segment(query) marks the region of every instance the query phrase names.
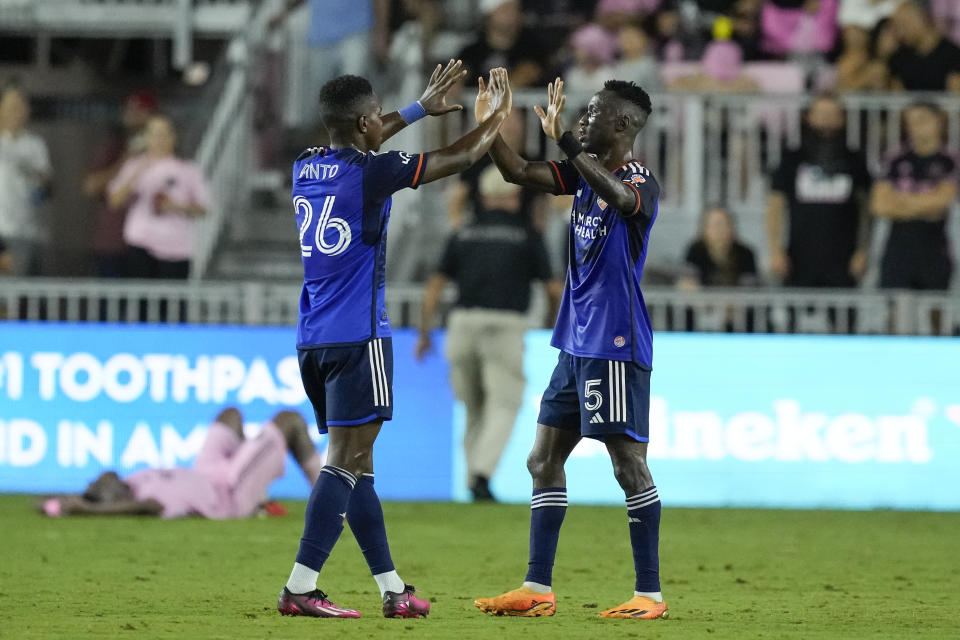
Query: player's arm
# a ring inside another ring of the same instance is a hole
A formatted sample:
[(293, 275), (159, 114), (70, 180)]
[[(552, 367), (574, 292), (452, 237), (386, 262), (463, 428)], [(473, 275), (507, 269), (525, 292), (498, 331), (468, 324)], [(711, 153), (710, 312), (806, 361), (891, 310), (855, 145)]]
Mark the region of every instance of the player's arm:
[[(533, 108), (540, 119), (545, 134), (559, 143), (561, 148), (568, 156), (572, 164), (597, 195), (604, 200), (622, 216), (629, 217), (641, 211), (643, 199), (639, 191), (634, 185), (623, 182), (606, 168), (594, 157), (582, 151), (579, 143), (571, 132), (564, 130), (561, 121), (561, 115), (565, 100), (563, 93), (563, 81), (558, 78), (548, 85), (548, 106), (546, 111), (538, 105)], [(642, 212), (647, 215), (653, 212)]]
[(420, 183), (426, 183), (463, 171), (474, 163), (488, 151), (499, 133), (500, 128), (510, 111), (512, 100), (506, 69), (501, 68), (491, 70), (491, 94), (494, 106), (491, 116), (477, 127), (447, 147), (431, 152)]
[(419, 362), (432, 348), (431, 329), (433, 328), (434, 320), (441, 296), (449, 281), (447, 277), (441, 273), (437, 272), (430, 277), (425, 287), (422, 303), (421, 316), (419, 326), (419, 334), (415, 349), (415, 357)]
[[(526, 160), (515, 151), (498, 135), (489, 151), (489, 155), (506, 181), (512, 183), (550, 193), (567, 193), (566, 186), (559, 175), (556, 163)], [(490, 92), (482, 77), (478, 77), (478, 91), (474, 113), (478, 123), (484, 122), (492, 112)]]
[(388, 114), (382, 118), (383, 126), (382, 139), (385, 141), (407, 126), (427, 115), (437, 116), (464, 109), (461, 104), (447, 105), (446, 100), (447, 94), (453, 85), (463, 78), (467, 72), (462, 69), (462, 61), (451, 59), (445, 67), (438, 64), (428, 81), (427, 87), (419, 99), (402, 109)]

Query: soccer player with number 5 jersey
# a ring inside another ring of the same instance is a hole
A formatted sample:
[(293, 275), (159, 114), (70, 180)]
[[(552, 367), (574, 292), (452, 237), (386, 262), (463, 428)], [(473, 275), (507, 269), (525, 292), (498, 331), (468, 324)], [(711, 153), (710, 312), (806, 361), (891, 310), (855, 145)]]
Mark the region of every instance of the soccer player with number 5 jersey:
[[(567, 504), (565, 461), (583, 436), (602, 440), (612, 460), (614, 475), (625, 493), (636, 580), (632, 599), (599, 614), (604, 618), (649, 619), (666, 618), (669, 612), (660, 591), (658, 546), (661, 505), (646, 460), (649, 431), (649, 386), (652, 361), (652, 332), (640, 285), (651, 229), (658, 212), (659, 186), (650, 171), (632, 157), (632, 145), (652, 110), (649, 95), (634, 83), (612, 80), (593, 96), (578, 124), (578, 135), (564, 130), (560, 118), (565, 101), (561, 78), (548, 86), (548, 108), (534, 107), (546, 135), (557, 142), (568, 159), (561, 162), (527, 162), (498, 138), (490, 150), (492, 159), (508, 181), (556, 194), (574, 195), (569, 234), (569, 261), (566, 284), (551, 344), (560, 349), (559, 360), (541, 403), (535, 443), (527, 461), (533, 484), (528, 574), (522, 586), (497, 597), (476, 599), (475, 606), (494, 615), (543, 616), (555, 614), (556, 600), (551, 584), (555, 553)], [(495, 96), (488, 96), (481, 77), (476, 116), (481, 123), (490, 115)]]
[(346, 518), (381, 592), (383, 616), (410, 618), (427, 616), (431, 604), (415, 596), (413, 587), (401, 580), (391, 559), (380, 502), (374, 487), (373, 446), (383, 422), (393, 417), (391, 332), (384, 299), (386, 234), (391, 208), (391, 194), (465, 170), (489, 150), (512, 106), (506, 70), (492, 70), (490, 88), (485, 90), (491, 114), (482, 124), (448, 147), (429, 153), (378, 152), (382, 143), (407, 125), (427, 115), (439, 115), (463, 108), (445, 103), (446, 92), (465, 74), (460, 61), (451, 60), (445, 68), (438, 64), (421, 99), (398, 111), (385, 115), (367, 79), (345, 75), (327, 82), (320, 91), (320, 116), (331, 137), (330, 146), (306, 149), (293, 166), (293, 197), (304, 275), (299, 315), (297, 344), (303, 384), (315, 411), (319, 431), (329, 434), (327, 459), (307, 504), (304, 531), (292, 573), (278, 600), (278, 610), (285, 615), (356, 618), (360, 612), (334, 605), (317, 586), (318, 574), (341, 533)]

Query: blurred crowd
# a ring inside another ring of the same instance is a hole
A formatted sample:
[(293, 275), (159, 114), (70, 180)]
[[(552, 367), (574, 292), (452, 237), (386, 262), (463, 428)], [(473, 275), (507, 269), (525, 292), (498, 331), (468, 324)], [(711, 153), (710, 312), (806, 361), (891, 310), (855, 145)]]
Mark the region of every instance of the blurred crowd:
[[(388, 0), (288, 0), (270, 29), (301, 22), (310, 54), (305, 59), (312, 89), (342, 72), (369, 76), (383, 91), (387, 106), (419, 94), (428, 71), (437, 61), (460, 57), (470, 74), (458, 100), (469, 103), (475, 78), (494, 66), (507, 66), (514, 88), (541, 88), (549, 79), (562, 74), (571, 92), (592, 93), (609, 77), (632, 80), (654, 93), (666, 90), (754, 92), (796, 81), (787, 91), (819, 95), (805, 111), (801, 138), (770, 174), (765, 247), (751, 247), (737, 237), (735, 213), (717, 204), (706, 206), (698, 234), (677, 261), (684, 265), (676, 276), (676, 285), (686, 288), (774, 283), (802, 287), (852, 287), (861, 282), (867, 267), (874, 220), (886, 219), (890, 227), (879, 266), (879, 286), (937, 290), (949, 288), (952, 269), (946, 222), (959, 188), (955, 149), (946, 149), (947, 115), (933, 102), (917, 101), (902, 112), (904, 146), (890, 155), (883, 174), (870, 173), (863, 155), (847, 148), (843, 91), (960, 91), (960, 3), (955, 0)], [(131, 93), (113, 130), (93, 152), (83, 183), (83, 194), (97, 205), (92, 237), (93, 275), (104, 277), (186, 278), (191, 264), (194, 221), (209, 207), (208, 187), (196, 164), (178, 155), (177, 128), (151, 92)], [(38, 212), (53, 179), (47, 142), (29, 131), (29, 100), (17, 84), (8, 84), (0, 96), (0, 272), (24, 275), (39, 273), (37, 257), (43, 234)], [(555, 276), (563, 268), (565, 244), (550, 235), (567, 214), (569, 202), (522, 192), (515, 207), (497, 208), (498, 225), (512, 214), (515, 224), (544, 236)], [(485, 160), (448, 184), (444, 228), (456, 231), (485, 222), (481, 176), (490, 163)], [(532, 135), (517, 112), (502, 132), (516, 148)], [(308, 112), (315, 113), (315, 90), (301, 91)], [(657, 158), (640, 158), (657, 171)]]

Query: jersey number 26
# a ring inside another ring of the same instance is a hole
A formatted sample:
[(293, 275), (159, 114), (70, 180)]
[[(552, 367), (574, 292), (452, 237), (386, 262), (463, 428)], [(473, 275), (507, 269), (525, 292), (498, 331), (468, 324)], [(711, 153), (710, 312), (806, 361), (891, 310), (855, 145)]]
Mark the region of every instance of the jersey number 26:
[[(310, 237), (309, 232), (314, 216), (312, 204), (307, 198), (300, 196), (294, 198), (295, 211), (303, 214), (303, 220), (300, 226), (299, 233), (302, 257), (311, 257), (314, 245), (320, 253), (331, 256), (335, 256), (345, 251), (351, 242), (352, 234), (348, 223), (343, 219), (330, 216), (336, 195), (329, 195), (324, 198), (321, 212), (317, 221), (313, 238), (314, 244), (309, 244)], [(337, 232), (338, 236), (336, 242), (328, 242), (326, 235), (328, 228)], [(308, 243), (304, 243), (305, 237)]]

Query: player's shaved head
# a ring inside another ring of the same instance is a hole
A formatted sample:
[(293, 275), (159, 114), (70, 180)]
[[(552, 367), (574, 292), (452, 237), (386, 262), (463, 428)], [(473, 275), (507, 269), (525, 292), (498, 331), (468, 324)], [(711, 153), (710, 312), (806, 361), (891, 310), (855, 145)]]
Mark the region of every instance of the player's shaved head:
[(349, 134), (356, 128), (358, 118), (368, 113), (376, 105), (376, 96), (370, 83), (364, 78), (352, 75), (342, 75), (329, 81), (321, 88), (319, 98), (320, 116), (323, 124), (333, 136)]
[(630, 125), (635, 129), (635, 133), (642, 129), (648, 117), (652, 111), (651, 99), (645, 90), (632, 81), (609, 80), (605, 82), (603, 91), (616, 97), (619, 102), (618, 106), (630, 120)]

